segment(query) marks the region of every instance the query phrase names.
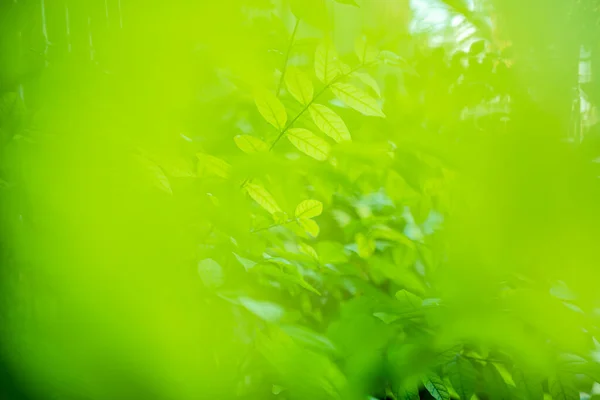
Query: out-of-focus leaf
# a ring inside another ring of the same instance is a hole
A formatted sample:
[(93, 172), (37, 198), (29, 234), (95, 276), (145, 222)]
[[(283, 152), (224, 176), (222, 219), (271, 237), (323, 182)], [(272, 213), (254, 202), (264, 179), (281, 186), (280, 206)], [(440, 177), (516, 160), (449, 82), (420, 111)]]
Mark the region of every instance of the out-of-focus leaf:
[(549, 379), (548, 384), (549, 390), (553, 400), (579, 400), (579, 392), (570, 380), (568, 380), (563, 376), (554, 376)]
[(308, 233), (312, 236), (315, 237), (319, 236), (320, 229), (318, 224), (313, 220), (311, 219), (301, 218), (297, 220), (299, 225)]
[(217, 157), (208, 154), (202, 153), (197, 153), (198, 162), (197, 169), (198, 177), (215, 176), (225, 179), (229, 177), (231, 166), (225, 161)]
[(285, 311), (283, 307), (277, 304), (271, 302), (263, 301), (256, 300), (248, 297), (242, 297), (238, 299), (241, 305), (249, 311), (258, 317), (268, 322), (277, 322), (282, 319), (285, 314)]
[(543, 400), (544, 395), (543, 391), (542, 382), (542, 378), (536, 375), (532, 374), (527, 374), (523, 371), (519, 369), (514, 369), (513, 374), (514, 380), (517, 388), (525, 400)]
[(315, 74), (320, 81), (327, 84), (334, 80), (341, 72), (339, 68), (338, 57), (337, 53), (329, 41), (325, 41), (317, 47), (315, 57)]
[(260, 152), (265, 152), (269, 150), (269, 145), (262, 140), (253, 136), (249, 135), (238, 135), (234, 137), (234, 140), (239, 149), (245, 153), (250, 154)]
[(298, 68), (294, 66), (290, 66), (287, 70), (285, 76), (286, 87), (292, 96), (299, 102), (304, 105), (308, 104), (313, 99), (314, 91), (313, 84), (308, 76)]
[(223, 271), (221, 265), (212, 259), (208, 258), (203, 260), (198, 263), (198, 272), (202, 281), (206, 287), (213, 288), (219, 287), (223, 284), (224, 280), (224, 276)]
[(462, 400), (469, 400), (475, 392), (477, 374), (476, 376), (476, 371), (471, 362), (464, 358), (459, 356), (449, 363), (447, 364), (446, 368), (447, 374), (454, 389), (460, 398)]
[(357, 78), (363, 83), (369, 87), (380, 97), (381, 95), (381, 90), (378, 83), (377, 82), (372, 76), (366, 73), (356, 72), (352, 75)]

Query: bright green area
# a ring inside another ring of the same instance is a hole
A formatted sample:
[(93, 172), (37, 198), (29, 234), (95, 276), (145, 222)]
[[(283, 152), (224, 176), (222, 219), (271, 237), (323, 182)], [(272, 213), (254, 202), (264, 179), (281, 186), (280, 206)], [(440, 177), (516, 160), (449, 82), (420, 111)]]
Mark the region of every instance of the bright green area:
[(180, 400), (203, 399), (345, 400), (386, 399), (574, 400), (600, 396), (599, 299), (600, 204), (596, 110), (600, 100), (600, 13), (594, 0), (413, 1), (401, 0), (105, 0), (9, 0), (0, 3), (0, 168), (1, 240), (0, 399)]

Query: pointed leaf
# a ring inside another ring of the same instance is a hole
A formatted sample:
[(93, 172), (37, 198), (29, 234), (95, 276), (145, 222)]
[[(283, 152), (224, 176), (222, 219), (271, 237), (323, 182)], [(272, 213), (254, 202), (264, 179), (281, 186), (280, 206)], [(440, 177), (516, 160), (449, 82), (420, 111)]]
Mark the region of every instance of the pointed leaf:
[(325, 84), (329, 83), (339, 75), (340, 73), (338, 62), (338, 57), (337, 53), (330, 42), (326, 41), (317, 47), (315, 57), (315, 73), (318, 79)]
[(230, 172), (231, 166), (225, 161), (219, 158), (203, 153), (199, 153), (196, 155), (198, 159), (197, 171), (198, 177), (209, 176), (217, 176), (224, 179), (228, 178)]
[(258, 317), (266, 321), (271, 322), (277, 322), (283, 317), (285, 312), (282, 306), (274, 303), (263, 301), (256, 300), (248, 297), (240, 297), (239, 300), (240, 304), (249, 311), (254, 314)]
[(381, 90), (376, 80), (370, 75), (366, 73), (365, 73), (356, 72), (352, 75), (357, 78), (363, 83), (369, 87), (380, 97), (381, 95)]
[(284, 127), (287, 121), (287, 116), (285, 108), (279, 99), (271, 92), (264, 90), (257, 90), (254, 95), (256, 105), (258, 110), (265, 120), (276, 128), (281, 131)]
[(549, 379), (548, 384), (549, 390), (553, 400), (577, 400), (580, 398), (579, 393), (575, 387), (572, 383), (565, 380), (564, 377), (555, 376)]
[(544, 395), (543, 391), (542, 382), (542, 378), (532, 374), (526, 373), (519, 369), (515, 369), (513, 373), (514, 380), (517, 388), (523, 396), (525, 400), (543, 400)]
[(313, 104), (309, 109), (310, 114), (316, 126), (324, 133), (337, 142), (350, 141), (351, 137), (347, 127), (341, 117), (328, 107), (320, 104)]
[(164, 172), (162, 168), (150, 160), (142, 156), (135, 156), (136, 160), (144, 167), (144, 173), (149, 181), (156, 187), (161, 190), (169, 194), (173, 194), (169, 179)]
[(305, 200), (298, 204), (295, 211), (295, 218), (313, 218), (320, 215), (323, 210), (323, 205), (320, 201), (311, 199), (309, 200)]
[(368, 44), (365, 36), (357, 38), (355, 42), (355, 52), (359, 60), (363, 64), (374, 62), (378, 59), (379, 54), (378, 50), (374, 47)]
[(449, 400), (450, 396), (449, 392), (442, 379), (436, 374), (431, 373), (423, 377), (422, 381), (425, 387), (432, 396), (437, 400)]
[(286, 86), (291, 95), (299, 102), (304, 105), (305, 105), (312, 101), (314, 93), (314, 88), (312, 82), (308, 76), (298, 68), (293, 66), (289, 66), (286, 72), (285, 78)]
[(257, 184), (250, 183), (246, 183), (244, 187), (251, 198), (255, 200), (259, 205), (271, 214), (274, 214), (282, 211), (276, 201), (270, 193), (263, 187)]
[(447, 374), (454, 389), (460, 398), (462, 400), (469, 400), (475, 392), (476, 382), (476, 371), (470, 361), (462, 357), (457, 357), (446, 366)]
[(262, 140), (253, 136), (249, 135), (238, 135), (233, 138), (237, 146), (237, 147), (245, 153), (250, 154), (260, 152), (267, 152), (269, 149), (269, 145)]
[(312, 236), (315, 237), (319, 236), (320, 229), (318, 225), (314, 220), (310, 219), (301, 218), (297, 220), (299, 225), (308, 233)]
[(365, 115), (370, 116), (385, 117), (385, 116), (376, 100), (360, 89), (348, 83), (336, 83), (331, 86), (332, 93), (347, 105)]
[(307, 129), (297, 128), (288, 130), (287, 135), (288, 140), (299, 150), (307, 155), (316, 159), (316, 160), (323, 161), (329, 157), (330, 147), (328, 143), (315, 135)]
[(399, 306), (401, 310), (406, 311), (417, 310), (421, 308), (422, 304), (422, 299), (410, 292), (404, 289), (396, 292), (395, 296), (399, 302)]

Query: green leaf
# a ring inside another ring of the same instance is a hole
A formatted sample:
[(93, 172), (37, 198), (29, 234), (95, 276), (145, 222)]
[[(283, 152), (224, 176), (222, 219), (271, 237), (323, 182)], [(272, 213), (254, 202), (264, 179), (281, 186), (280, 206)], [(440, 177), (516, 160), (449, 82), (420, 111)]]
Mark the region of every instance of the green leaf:
[(229, 177), (231, 166), (225, 161), (221, 159), (208, 154), (202, 153), (197, 153), (196, 155), (198, 159), (197, 171), (198, 177), (215, 176), (225, 179)]
[(544, 394), (543, 396), (542, 378), (538, 376), (531, 374), (525, 374), (521, 369), (514, 369), (513, 374), (514, 380), (517, 388), (523, 396), (525, 400), (543, 400)]
[(380, 97), (381, 95), (381, 90), (376, 80), (370, 75), (366, 73), (356, 72), (351, 75), (357, 78), (362, 82), (369, 87)]
[(301, 218), (297, 220), (298, 224), (308, 233), (312, 236), (315, 237), (319, 236), (320, 229), (317, 223), (313, 220), (311, 219)]
[(312, 82), (308, 76), (298, 68), (293, 66), (289, 66), (286, 72), (285, 79), (286, 86), (291, 95), (299, 102), (304, 105), (305, 105), (312, 101), (314, 93), (314, 90)]
[(548, 384), (549, 390), (553, 400), (578, 400), (580, 397), (578, 391), (572, 383), (565, 380), (565, 377), (561, 376), (554, 376), (549, 379)]
[(276, 322), (280, 320), (284, 316), (285, 312), (282, 306), (274, 303), (263, 301), (256, 300), (248, 297), (240, 297), (239, 300), (240, 304), (249, 311), (258, 317), (266, 321), (271, 322)]
[(309, 112), (316, 126), (325, 134), (337, 142), (350, 141), (351, 137), (347, 127), (341, 117), (328, 107), (320, 104), (314, 104), (309, 107)]
[(315, 73), (318, 79), (325, 84), (329, 83), (339, 75), (340, 75), (340, 71), (338, 61), (338, 56), (333, 46), (329, 41), (325, 41), (317, 47), (315, 57)]
[(238, 135), (233, 138), (237, 146), (237, 147), (245, 153), (250, 154), (260, 152), (267, 152), (269, 149), (269, 145), (262, 140), (253, 136), (249, 135)]
[(403, 385), (395, 390), (395, 395), (397, 400), (420, 400), (418, 387), (415, 385), (411, 385), (405, 384), (407, 385)]
[(318, 261), (319, 257), (315, 249), (311, 246), (305, 243), (301, 242), (299, 244), (298, 242), (298, 247), (301, 252), (307, 255), (308, 255)]
[(332, 93), (347, 105), (365, 115), (370, 116), (385, 117), (385, 115), (382, 111), (376, 100), (360, 89), (348, 83), (334, 83), (331, 87)]
[(276, 201), (270, 193), (263, 187), (257, 184), (251, 183), (247, 183), (243, 186), (251, 198), (255, 200), (258, 204), (271, 214), (274, 214), (282, 211)]
[(256, 105), (258, 110), (265, 120), (280, 131), (283, 129), (287, 121), (287, 114), (285, 108), (279, 99), (271, 92), (264, 90), (257, 90), (254, 95)]
[(367, 43), (366, 37), (363, 36), (356, 39), (355, 44), (355, 52), (359, 60), (363, 64), (374, 62), (378, 59), (379, 53), (377, 49)]
[(425, 387), (432, 396), (437, 400), (449, 400), (450, 396), (449, 392), (442, 379), (438, 375), (431, 373), (429, 373), (421, 379)]
[(223, 271), (221, 266), (214, 260), (209, 258), (203, 260), (198, 263), (198, 272), (202, 281), (206, 287), (213, 288), (219, 287), (223, 284), (224, 280)]
[(322, 214), (323, 208), (323, 203), (317, 200), (309, 199), (310, 200), (305, 200), (298, 204), (295, 210), (295, 218), (313, 218)]
[(418, 310), (422, 307), (422, 299), (410, 292), (404, 289), (397, 291), (394, 297), (398, 300), (400, 304), (400, 308), (405, 311)]
[(486, 391), (489, 395), (492, 400), (507, 400), (511, 398), (511, 394), (509, 389), (504, 379), (496, 367), (493, 363), (487, 363), (483, 369), (483, 376), (485, 383)]
[(238, 254), (234, 253), (233, 253), (236, 258), (244, 268), (247, 271), (251, 270), (257, 263), (253, 261), (240, 256)]
[(476, 371), (471, 362), (461, 356), (457, 357), (446, 366), (447, 374), (454, 389), (460, 398), (462, 400), (469, 400), (475, 392), (476, 382)]
[(169, 179), (165, 174), (162, 168), (147, 158), (142, 156), (135, 156), (136, 160), (144, 167), (144, 174), (147, 178), (154, 186), (163, 191), (169, 194), (173, 194)]
[(355, 0), (333, 0), (336, 2), (342, 4), (348, 5), (352, 5), (358, 7), (359, 7)]
[(355, 237), (355, 241), (357, 246), (357, 251), (360, 257), (366, 259), (370, 257), (374, 253), (375, 249), (375, 241), (371, 238), (368, 237), (362, 233), (357, 233)]
[(287, 135), (288, 140), (299, 150), (309, 156), (317, 160), (322, 161), (326, 160), (329, 156), (330, 150), (329, 144), (324, 140), (315, 135), (307, 129), (299, 128), (296, 128), (288, 130)]

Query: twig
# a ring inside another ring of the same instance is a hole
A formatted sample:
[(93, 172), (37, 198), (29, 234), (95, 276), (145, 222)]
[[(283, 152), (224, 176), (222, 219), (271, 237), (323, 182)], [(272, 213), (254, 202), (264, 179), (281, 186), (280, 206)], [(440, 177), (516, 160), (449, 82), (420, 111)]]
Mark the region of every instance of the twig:
[(295, 25), (291, 36), (287, 51), (285, 57), (281, 76), (276, 91), (276, 95), (278, 98), (282, 87), (288, 64), (292, 49), (294, 45), (295, 39), (300, 22), (300, 19), (296, 19)]

